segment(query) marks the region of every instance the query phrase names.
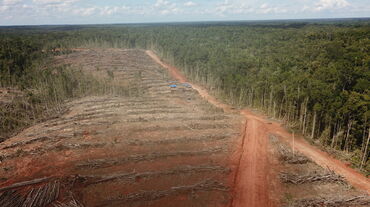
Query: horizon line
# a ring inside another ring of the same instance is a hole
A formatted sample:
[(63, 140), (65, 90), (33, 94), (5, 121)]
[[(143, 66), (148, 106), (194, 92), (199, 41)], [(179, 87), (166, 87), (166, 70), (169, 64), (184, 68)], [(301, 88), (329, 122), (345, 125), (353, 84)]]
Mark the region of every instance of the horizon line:
[(316, 18), (301, 18), (293, 19), (295, 18), (277, 19), (260, 19), (240, 20), (242, 19), (236, 20), (206, 20), (184, 21), (166, 21), (148, 22), (142, 21), (144, 22), (129, 22), (123, 23), (125, 22), (119, 23), (82, 23), (78, 24), (78, 23), (74, 24), (76, 23), (46, 24), (24, 24), (4, 25), (0, 25), (0, 27), (15, 27), (40, 26), (38, 27), (47, 26), (83, 26), (106, 25), (128, 25), (151, 24), (166, 24), (189, 23), (209, 23), (226, 22), (224, 23), (231, 22), (267, 22), (290, 21), (300, 21), (302, 22), (316, 20), (352, 20), (359, 19), (370, 20), (370, 16), (368, 17), (338, 17)]

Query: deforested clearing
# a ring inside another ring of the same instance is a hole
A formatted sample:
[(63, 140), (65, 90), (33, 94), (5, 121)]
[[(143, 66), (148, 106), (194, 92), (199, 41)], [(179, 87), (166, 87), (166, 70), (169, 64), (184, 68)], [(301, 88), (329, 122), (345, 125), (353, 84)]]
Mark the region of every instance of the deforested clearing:
[[(66, 55), (55, 57), (55, 64), (67, 64), (78, 65), (85, 72), (98, 76), (108, 75), (107, 70), (113, 71), (115, 84), (132, 84), (132, 96), (94, 96), (78, 99), (66, 104), (68, 112), (57, 118), (46, 121), (29, 128), (0, 144), (2, 158), (0, 176), (2, 184), (0, 190), (5, 203), (10, 199), (15, 203), (25, 203), (28, 199), (39, 198), (39, 204), (30, 206), (47, 206), (53, 202), (55, 206), (76, 206), (80, 205), (89, 206), (171, 206), (174, 202), (178, 206), (224, 206), (231, 202), (232, 183), (236, 166), (233, 162), (233, 155), (240, 140), (240, 130), (243, 120), (238, 114), (226, 113), (203, 100), (194, 89), (187, 87), (173, 79), (142, 50), (102, 49), (87, 49)], [(51, 178), (38, 183), (16, 184), (37, 179), (41, 177)], [(177, 84), (176, 89), (170, 88), (169, 84)], [(60, 191), (57, 197), (54, 188)], [(76, 205), (67, 204), (76, 201)], [(54, 182), (59, 182), (56, 188)], [(6, 203), (5, 206), (13, 206)]]
[[(336, 172), (319, 166), (314, 161), (320, 157), (307, 158), (304, 154), (292, 151), (280, 136), (284, 136), (275, 123), (256, 116), (247, 111), (239, 111), (219, 102), (208, 94), (206, 90), (195, 84), (184, 83), (185, 79), (177, 69), (166, 64), (157, 64), (159, 60), (148, 55), (144, 50), (128, 49), (80, 49), (69, 54), (56, 56), (53, 62), (57, 65), (67, 64), (78, 67), (85, 73), (89, 73), (93, 77), (110, 77), (111, 84), (126, 88), (130, 85), (125, 94), (110, 93), (79, 98), (65, 103), (65, 113), (59, 116), (34, 125), (1, 143), (0, 202), (3, 206), (171, 206), (208, 206), (212, 207), (243, 206), (247, 203), (253, 206), (368, 206), (369, 196), (350, 187), (345, 178)], [(116, 90), (116, 86), (109, 89)]]

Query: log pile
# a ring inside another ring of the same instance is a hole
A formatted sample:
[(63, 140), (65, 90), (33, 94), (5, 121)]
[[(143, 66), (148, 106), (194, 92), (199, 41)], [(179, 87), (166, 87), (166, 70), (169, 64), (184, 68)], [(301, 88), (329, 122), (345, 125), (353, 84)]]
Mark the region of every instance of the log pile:
[(305, 156), (298, 152), (293, 153), (293, 151), (287, 146), (281, 143), (276, 136), (277, 135), (270, 135), (270, 140), (275, 147), (279, 154), (279, 159), (283, 162), (290, 164), (305, 164), (309, 162), (311, 162), (312, 161)]
[(14, 186), (18, 187), (29, 185), (37, 182), (30, 182), (18, 184), (13, 185), (13, 187), (8, 190), (4, 190), (0, 195), (0, 206), (3, 207), (45, 207), (49, 205), (58, 199), (60, 190), (60, 185), (59, 181), (55, 181), (42, 185), (38, 187), (28, 188), (27, 192), (20, 190), (14, 190)]
[(128, 183), (134, 183), (137, 179), (142, 178), (146, 179), (147, 178), (166, 176), (170, 175), (189, 174), (193, 173), (212, 172), (230, 173), (231, 169), (220, 166), (184, 166), (186, 167), (181, 167), (173, 169), (161, 171), (147, 172), (133, 172), (117, 174), (112, 175), (100, 176), (79, 176), (79, 178), (82, 178), (82, 182), (86, 185), (90, 185), (117, 180), (117, 179), (126, 181)]
[(347, 207), (354, 206), (358, 207), (363, 206), (369, 206), (370, 204), (370, 196), (355, 196), (357, 197), (341, 198), (314, 198), (298, 200), (293, 203), (293, 205), (288, 205), (291, 207)]
[(195, 137), (194, 136), (190, 137), (184, 136), (185, 137), (169, 138), (165, 138), (158, 140), (144, 139), (146, 140), (140, 139), (127, 139), (126, 143), (129, 145), (137, 146), (150, 145), (170, 144), (182, 143), (197, 142), (203, 142), (214, 141), (223, 140), (232, 137), (232, 135), (230, 134), (221, 134), (219, 135), (210, 135)]
[(64, 203), (58, 202), (57, 201), (54, 205), (53, 203), (53, 207), (83, 207), (85, 206), (73, 198), (69, 201)]
[(76, 164), (76, 168), (101, 168), (106, 167), (123, 164), (131, 162), (153, 161), (155, 160), (169, 158), (173, 157), (192, 156), (210, 155), (224, 152), (227, 149), (220, 147), (216, 147), (214, 148), (206, 149), (199, 151), (184, 151), (170, 152), (143, 154), (131, 155), (126, 157), (110, 159), (98, 159), (85, 162)]
[(35, 184), (39, 184), (40, 183), (45, 182), (51, 179), (50, 177), (46, 177), (44, 178), (40, 178), (28, 181), (21, 182), (12, 184), (12, 185), (1, 188), (0, 187), (0, 192), (1, 192), (14, 189), (17, 188), (31, 185)]
[(142, 201), (151, 201), (160, 199), (167, 196), (182, 194), (194, 194), (201, 191), (221, 191), (225, 192), (230, 191), (228, 187), (217, 181), (211, 180), (207, 180), (193, 185), (185, 186), (177, 186), (167, 190), (157, 191), (145, 191), (138, 193), (134, 193), (125, 195), (118, 198), (107, 200), (103, 202), (98, 205), (99, 207), (106, 206), (110, 206), (114, 204), (121, 204), (129, 202)]
[(280, 179), (281, 179), (283, 183), (288, 183), (298, 185), (298, 184), (311, 183), (339, 183), (345, 185), (346, 185), (346, 182), (342, 176), (338, 175), (331, 171), (321, 174), (315, 172), (311, 174), (307, 175), (302, 175), (304, 176), (294, 174), (284, 173), (280, 173)]

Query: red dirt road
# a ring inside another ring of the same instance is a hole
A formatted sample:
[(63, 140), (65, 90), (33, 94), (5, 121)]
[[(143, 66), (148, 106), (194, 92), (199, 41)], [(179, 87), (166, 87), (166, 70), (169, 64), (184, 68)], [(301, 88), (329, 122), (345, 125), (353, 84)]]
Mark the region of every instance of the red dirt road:
[[(257, 119), (247, 116), (247, 111), (240, 112), (247, 118), (243, 138), (243, 142), (240, 151), (240, 155), (237, 162), (239, 163), (238, 170), (236, 174), (234, 186), (234, 196), (232, 206), (235, 207), (245, 207), (247, 203), (251, 207), (264, 207), (277, 206), (273, 202), (272, 195), (270, 195), (269, 190), (271, 183), (269, 179), (270, 171), (268, 159), (268, 132), (264, 123)], [(224, 111), (234, 111), (231, 106), (222, 103), (208, 93), (207, 90), (196, 84), (192, 84), (193, 88), (198, 91), (200, 95), (214, 105), (224, 109)], [(163, 67), (169, 70), (172, 76), (180, 82), (186, 82), (186, 78), (181, 73), (178, 69), (161, 61), (159, 57), (151, 51), (147, 51), (147, 54), (155, 61)]]
[[(294, 148), (309, 158), (322, 167), (327, 168), (342, 176), (353, 186), (359, 190), (370, 195), (370, 179), (366, 177), (352, 168), (347, 165), (343, 162), (334, 158), (327, 153), (322, 151), (314, 146), (310, 144), (302, 137), (295, 137)], [(243, 110), (243, 114), (249, 119), (254, 119), (264, 123), (269, 133), (279, 135), (280, 140), (286, 142), (293, 148), (293, 138), (292, 134), (287, 131), (280, 123), (273, 121), (267, 120), (267, 118), (261, 115), (256, 115), (251, 112), (247, 110)]]
[[(165, 63), (153, 52), (149, 50), (145, 52), (157, 63), (163, 67), (169, 70), (170, 74), (181, 83), (186, 83), (187, 81), (186, 77), (180, 72), (177, 68)], [(191, 83), (192, 87), (193, 88), (205, 99), (212, 104), (220, 108), (221, 108), (225, 111), (232, 111), (231, 107), (229, 105), (222, 103), (219, 101), (214, 97), (210, 95), (209, 94), (207, 90), (200, 86), (193, 83)]]
[(270, 198), (269, 191), (270, 185), (268, 181), (269, 170), (268, 161), (268, 135), (264, 124), (257, 120), (253, 119), (247, 119), (245, 128), (244, 141), (240, 159), (240, 163), (235, 182), (234, 197), (232, 206), (234, 207), (249, 206), (263, 206), (261, 207), (275, 206)]
[[(243, 207), (247, 206), (254, 207), (262, 207), (277, 206), (273, 201), (276, 195), (271, 195), (271, 190), (269, 189), (274, 178), (270, 176), (271, 174), (271, 169), (269, 164), (268, 149), (269, 144), (268, 139), (269, 134), (277, 134), (281, 140), (288, 143), (292, 146), (293, 140), (292, 136), (280, 123), (272, 121), (261, 115), (256, 115), (246, 109), (239, 112), (247, 118), (245, 132), (241, 149), (240, 164), (235, 180), (233, 207)], [(295, 149), (305, 155), (324, 168), (328, 168), (345, 177), (348, 182), (359, 190), (370, 195), (370, 180), (342, 162), (332, 157), (328, 154), (311, 145), (301, 137), (296, 137), (295, 142)], [(184, 75), (176, 68), (163, 62), (156, 54), (151, 51), (145, 51), (152, 59), (163, 67), (169, 70), (172, 76), (182, 83), (187, 81)], [(222, 108), (226, 111), (234, 111), (231, 106), (222, 103), (208, 93), (207, 90), (195, 84), (191, 84), (193, 88), (198, 91), (200, 95), (214, 105), (218, 107)]]

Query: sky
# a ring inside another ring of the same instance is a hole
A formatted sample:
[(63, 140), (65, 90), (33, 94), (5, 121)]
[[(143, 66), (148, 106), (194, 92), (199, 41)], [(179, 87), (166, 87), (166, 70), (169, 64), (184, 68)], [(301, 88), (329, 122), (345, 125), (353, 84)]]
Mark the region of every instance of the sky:
[(77, 0), (0, 0), (0, 25), (34, 25), (57, 24), (93, 24), (116, 23), (139, 23), (162, 22), (216, 21), (247, 20), (299, 19), (326, 18), (370, 17), (370, 0), (189, 0)]

